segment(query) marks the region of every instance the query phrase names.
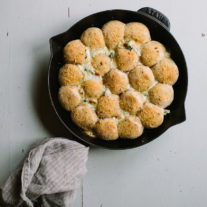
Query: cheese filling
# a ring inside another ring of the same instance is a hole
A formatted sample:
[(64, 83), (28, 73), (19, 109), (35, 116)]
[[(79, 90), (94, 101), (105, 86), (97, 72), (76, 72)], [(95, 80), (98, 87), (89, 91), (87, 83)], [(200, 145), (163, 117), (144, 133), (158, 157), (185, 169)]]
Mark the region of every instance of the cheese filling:
[[(109, 56), (111, 60), (111, 68), (117, 68), (117, 65), (115, 59), (115, 52), (114, 50), (110, 50), (106, 47), (103, 48), (98, 50), (92, 51), (87, 46), (86, 50), (87, 58), (85, 63), (83, 64), (79, 64), (78, 66), (83, 73), (84, 75), (84, 81), (88, 80), (95, 79), (103, 80), (102, 76), (94, 69), (91, 63), (92, 58), (98, 54), (102, 54), (101, 53), (105, 54)], [(93, 111), (96, 111), (96, 108), (98, 100), (97, 98), (93, 98), (87, 97), (82, 87), (83, 86), (78, 86), (78, 91), (81, 96), (83, 103), (88, 105)], [(139, 57), (140, 55), (141, 57), (141, 47), (132, 40), (128, 41), (121, 41), (118, 45), (119, 48), (124, 48), (135, 51)], [(115, 119), (117, 124), (126, 117), (130, 115), (130, 113), (126, 111), (121, 109), (121, 116), (117, 118), (113, 117), (113, 119)], [(143, 92), (142, 93), (142, 94), (144, 98), (144, 102), (148, 102), (149, 101), (149, 97), (148, 93), (151, 88), (159, 82), (155, 81), (149, 89)], [(92, 137), (95, 137), (94, 131), (90, 130), (85, 130), (86, 134)], [(108, 95), (112, 94), (109, 88), (104, 87), (104, 95)], [(128, 83), (127, 90), (132, 90), (137, 91), (129, 84)], [(164, 109), (164, 115), (170, 113), (170, 110)], [(167, 51), (165, 56), (169, 57), (170, 55)]]

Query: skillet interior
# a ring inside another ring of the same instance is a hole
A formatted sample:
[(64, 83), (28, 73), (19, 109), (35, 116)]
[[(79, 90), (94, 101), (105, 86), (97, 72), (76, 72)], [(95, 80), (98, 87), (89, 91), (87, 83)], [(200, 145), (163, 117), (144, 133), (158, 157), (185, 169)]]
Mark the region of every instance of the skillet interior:
[[(140, 13), (126, 10), (108, 10), (91, 15), (81, 20), (73, 26), (67, 31), (50, 39), (51, 51), (51, 57), (48, 76), (48, 83), (50, 98), (54, 109), (61, 121), (70, 132), (78, 138), (90, 145), (94, 145), (112, 149), (124, 149), (133, 148), (148, 143), (166, 131), (169, 127), (182, 122), (185, 121), (185, 112), (184, 105), (187, 89), (187, 69), (184, 56), (178, 44), (172, 35), (158, 22)], [(136, 21), (144, 23), (149, 29), (153, 40), (156, 40), (164, 44), (168, 51), (170, 51), (172, 59), (175, 61), (178, 66), (180, 75), (178, 80), (174, 87), (175, 98), (172, 104), (168, 108), (171, 112), (170, 114), (166, 115), (163, 124), (159, 127), (155, 129), (145, 129), (143, 135), (137, 139), (132, 140), (126, 139), (120, 139), (113, 141), (105, 141), (98, 138), (91, 138), (82, 132), (82, 130), (74, 124), (70, 118), (70, 113), (65, 111), (60, 105), (58, 101), (58, 91), (59, 87), (58, 78), (58, 73), (59, 69), (64, 63), (62, 51), (67, 42), (75, 39), (79, 39), (83, 31), (89, 27), (93, 26), (101, 28), (103, 24), (113, 19), (119, 20), (125, 23)]]

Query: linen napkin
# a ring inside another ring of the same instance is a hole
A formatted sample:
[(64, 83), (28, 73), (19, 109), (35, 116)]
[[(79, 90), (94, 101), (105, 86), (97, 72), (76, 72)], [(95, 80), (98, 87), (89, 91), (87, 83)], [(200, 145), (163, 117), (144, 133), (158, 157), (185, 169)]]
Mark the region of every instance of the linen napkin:
[(88, 156), (88, 147), (71, 140), (60, 138), (51, 138), (45, 140), (31, 150), (20, 168), (15, 171), (8, 179), (4, 185), (0, 188), (0, 207), (34, 207), (36, 206), (40, 207), (71, 207), (74, 201), (76, 189), (79, 187), (81, 179), (86, 174), (86, 164)]

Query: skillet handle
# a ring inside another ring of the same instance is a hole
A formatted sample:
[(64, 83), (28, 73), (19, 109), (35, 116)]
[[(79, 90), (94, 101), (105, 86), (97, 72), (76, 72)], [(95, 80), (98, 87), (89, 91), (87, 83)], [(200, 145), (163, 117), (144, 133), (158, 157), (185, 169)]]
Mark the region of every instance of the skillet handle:
[(144, 7), (140, 9), (137, 12), (149, 17), (150, 17), (160, 23), (169, 31), (170, 31), (170, 22), (169, 20), (164, 14), (157, 10), (150, 7)]

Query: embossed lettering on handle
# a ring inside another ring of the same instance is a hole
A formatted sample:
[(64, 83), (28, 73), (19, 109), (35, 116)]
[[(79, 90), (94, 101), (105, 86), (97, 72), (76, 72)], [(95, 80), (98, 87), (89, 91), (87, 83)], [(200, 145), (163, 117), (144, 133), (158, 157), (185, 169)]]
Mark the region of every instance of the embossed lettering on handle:
[(139, 9), (138, 12), (145, 15), (149, 16), (157, 21), (159, 21), (169, 32), (170, 28), (170, 22), (169, 20), (164, 14), (157, 10), (149, 7), (146, 7)]

